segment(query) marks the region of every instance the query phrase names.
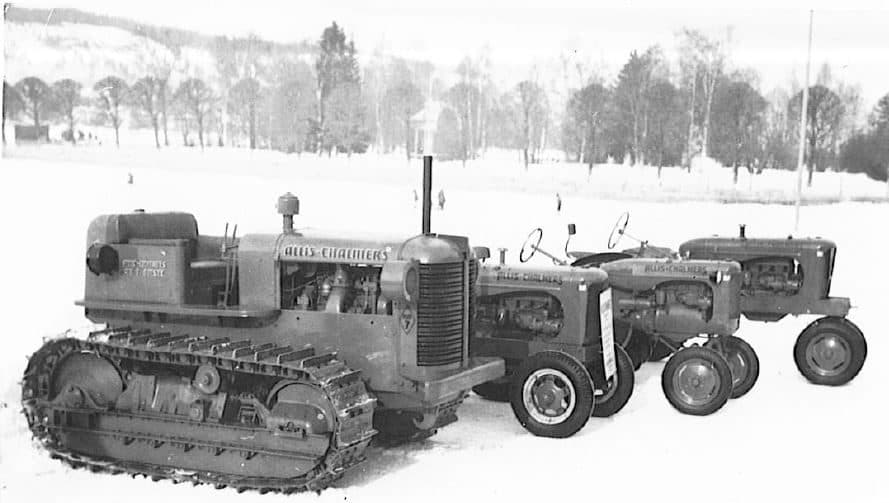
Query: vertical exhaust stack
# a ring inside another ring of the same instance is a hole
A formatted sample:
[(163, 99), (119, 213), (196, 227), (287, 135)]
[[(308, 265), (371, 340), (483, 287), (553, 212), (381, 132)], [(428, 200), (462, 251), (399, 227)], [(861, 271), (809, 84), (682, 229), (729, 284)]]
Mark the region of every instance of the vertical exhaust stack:
[(432, 203), (431, 199), (432, 183), (432, 155), (423, 155), (423, 196), (422, 219), (422, 233), (425, 235), (431, 234), (431, 207)]

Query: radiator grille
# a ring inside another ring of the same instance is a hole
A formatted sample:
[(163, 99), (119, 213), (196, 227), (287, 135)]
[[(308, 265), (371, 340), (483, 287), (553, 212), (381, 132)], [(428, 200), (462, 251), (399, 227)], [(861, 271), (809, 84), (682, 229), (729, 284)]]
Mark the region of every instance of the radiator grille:
[(464, 294), (465, 282), (465, 262), (435, 264), (421, 264), (419, 279), (420, 291), (417, 318), (417, 366), (432, 366), (445, 365), (462, 362), (464, 342), (465, 301), (469, 300)]

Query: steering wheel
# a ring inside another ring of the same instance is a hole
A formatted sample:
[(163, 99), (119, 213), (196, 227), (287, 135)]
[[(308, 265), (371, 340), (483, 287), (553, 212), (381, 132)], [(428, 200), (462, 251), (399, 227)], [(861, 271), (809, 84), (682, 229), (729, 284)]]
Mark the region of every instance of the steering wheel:
[[(525, 263), (533, 257), (542, 239), (543, 233), (542, 228), (536, 228), (529, 234), (522, 246), (520, 253), (520, 262)], [(531, 250), (527, 257), (525, 255), (529, 245), (531, 245)]]
[(618, 218), (609, 236), (607, 246), (609, 250), (614, 249), (621, 239), (628, 224), (629, 216), (629, 212), (624, 212)]

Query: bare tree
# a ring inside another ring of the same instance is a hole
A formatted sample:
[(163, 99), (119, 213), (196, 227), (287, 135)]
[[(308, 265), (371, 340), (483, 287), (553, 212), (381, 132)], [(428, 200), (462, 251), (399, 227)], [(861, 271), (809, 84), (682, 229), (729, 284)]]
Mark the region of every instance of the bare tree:
[(211, 90), (201, 79), (195, 78), (189, 78), (181, 83), (175, 94), (175, 99), (179, 101), (183, 104), (185, 112), (194, 120), (197, 127), (200, 146), (205, 147), (204, 136), (205, 123), (212, 110), (214, 97)]
[[(836, 154), (838, 148), (840, 127), (845, 112), (841, 98), (833, 91), (822, 85), (818, 84), (809, 88), (805, 139), (800, 141), (806, 141), (806, 157), (808, 172), (808, 185), (811, 186), (814, 171), (817, 167), (823, 170), (827, 163), (832, 161)], [(802, 100), (802, 91), (790, 101), (788, 108), (788, 115), (792, 117), (799, 117)]]
[(6, 145), (5, 128), (5, 123), (8, 118), (13, 118), (19, 114), (24, 108), (24, 102), (21, 96), (14, 86), (9, 85), (7, 81), (3, 80), (3, 87), (2, 122), (2, 136), (3, 144)]
[[(726, 44), (721, 41), (709, 38), (697, 30), (683, 28), (679, 35), (680, 39), (680, 66), (684, 81), (689, 89), (689, 127), (687, 153), (687, 161), (690, 165), (694, 125), (694, 111), (699, 96), (702, 102), (701, 131), (701, 154), (706, 157), (709, 139), (710, 121), (713, 97), (726, 63)], [(697, 90), (700, 85), (700, 94)]]
[(51, 89), (45, 82), (37, 77), (25, 77), (15, 84), (15, 88), (24, 103), (24, 108), (31, 117), (36, 128), (40, 128), (40, 118), (43, 113), (48, 111), (51, 104)]
[(413, 116), (423, 108), (423, 96), (421, 92), (412, 82), (405, 80), (394, 85), (387, 89), (383, 97), (383, 104), (382, 109), (386, 112), (387, 118), (391, 118), (392, 125), (403, 134), (402, 139), (405, 148), (407, 159), (411, 158), (413, 138), (410, 121)]
[(362, 128), (364, 116), (361, 104), (361, 89), (357, 83), (342, 83), (333, 90), (328, 99), (328, 113), (327, 120), (329, 125), (330, 139), (335, 148), (343, 148), (349, 157), (363, 139), (364, 132)]
[(541, 86), (532, 80), (524, 80), (516, 85), (516, 92), (519, 98), (519, 102), (521, 118), (521, 144), (525, 169), (528, 169), (529, 162), (536, 162), (535, 151), (539, 150), (545, 134), (544, 132), (547, 113), (547, 101), (545, 92)]
[(257, 140), (257, 112), (259, 105), (261, 90), (261, 85), (256, 79), (248, 77), (240, 80), (229, 90), (229, 105), (234, 116), (239, 118), (242, 126), (245, 126), (248, 133), (250, 149), (256, 149)]
[(161, 80), (149, 74), (135, 82), (130, 92), (131, 101), (139, 112), (147, 117), (153, 128), (156, 148), (160, 148), (159, 133), (159, 123), (160, 109), (159, 104), (161, 92)]
[(115, 142), (117, 147), (119, 147), (119, 128), (122, 123), (120, 109), (128, 93), (128, 86), (124, 80), (115, 76), (108, 76), (97, 82), (94, 86), (94, 90), (98, 96), (99, 107), (105, 120), (109, 121), (115, 131)]
[(67, 121), (71, 144), (76, 144), (75, 122), (74, 109), (80, 104), (81, 98), (81, 84), (71, 79), (63, 79), (56, 82), (52, 85), (52, 93), (56, 111)]

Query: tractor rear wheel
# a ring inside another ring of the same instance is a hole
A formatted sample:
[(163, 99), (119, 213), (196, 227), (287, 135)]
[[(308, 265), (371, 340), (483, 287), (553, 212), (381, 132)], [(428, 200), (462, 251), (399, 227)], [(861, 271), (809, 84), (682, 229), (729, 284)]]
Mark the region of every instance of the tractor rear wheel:
[(867, 355), (867, 345), (863, 334), (857, 326), (847, 319), (838, 317), (824, 317), (810, 324), (799, 336), (794, 347), (794, 359), (801, 374), (814, 384), (836, 386), (849, 382), (860, 372)]
[(626, 404), (632, 395), (634, 388), (634, 375), (633, 362), (622, 347), (615, 345), (614, 348), (617, 367), (615, 374), (607, 385), (602, 394), (595, 397), (595, 405), (592, 415), (599, 418), (609, 417), (620, 411)]
[(594, 405), (594, 389), (592, 380), (586, 368), (575, 358), (562, 352), (546, 351), (534, 355), (527, 359), (514, 375), (510, 393), (511, 406), (519, 423), (534, 435), (555, 438), (564, 438), (572, 436), (584, 426), (592, 414)]
[(733, 336), (722, 336), (708, 341), (704, 346), (717, 350), (726, 360), (732, 373), (732, 390), (730, 398), (739, 398), (751, 390), (759, 377), (759, 359), (752, 347), (743, 339)]
[(719, 353), (709, 348), (693, 346), (677, 351), (667, 362), (662, 373), (662, 386), (664, 394), (673, 407), (685, 414), (702, 416), (712, 414), (726, 403), (732, 390), (732, 374), (727, 362)]
[(638, 370), (644, 362), (648, 361), (652, 346), (651, 336), (642, 331), (631, 328), (630, 324), (622, 321), (614, 321), (615, 346), (619, 345), (625, 350), (631, 361), (634, 370)]

